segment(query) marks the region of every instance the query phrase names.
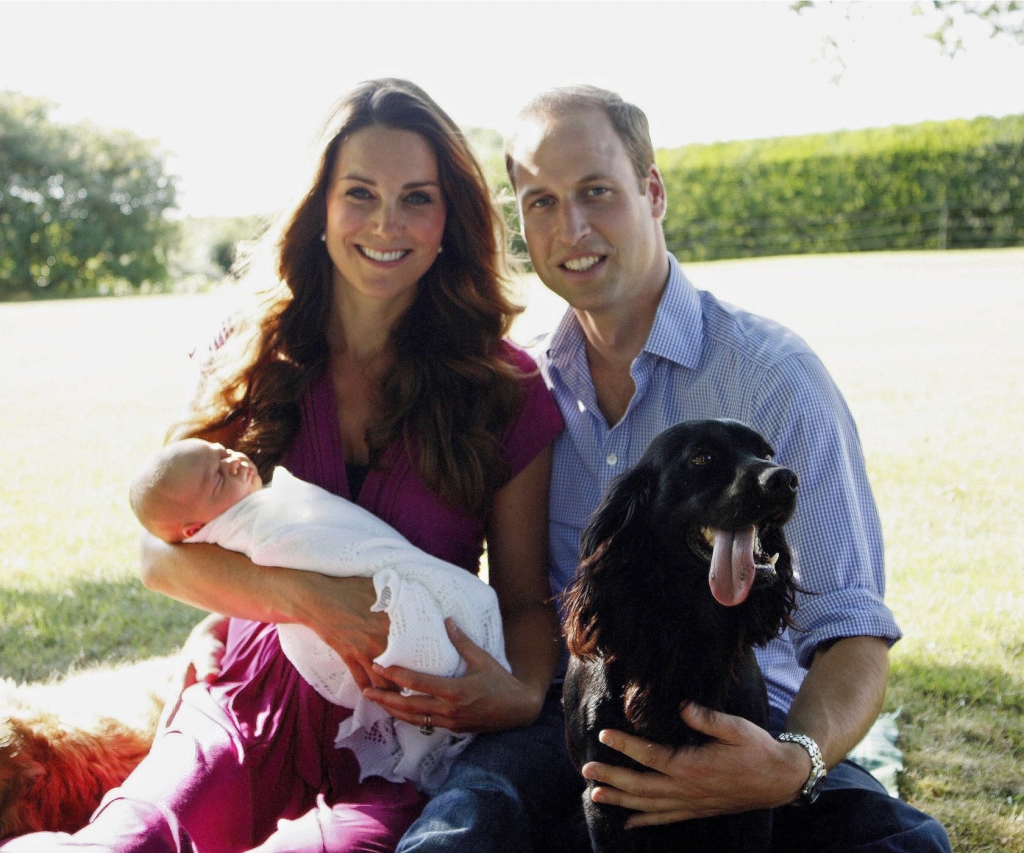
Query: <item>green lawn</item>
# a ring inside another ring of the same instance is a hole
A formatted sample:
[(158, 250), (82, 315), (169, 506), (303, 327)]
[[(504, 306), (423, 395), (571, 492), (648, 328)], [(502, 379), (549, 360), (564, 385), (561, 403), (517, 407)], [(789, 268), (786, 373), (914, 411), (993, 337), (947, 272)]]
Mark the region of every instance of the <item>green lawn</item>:
[[(1024, 851), (1024, 559), (1020, 543), (1024, 535), (1024, 249), (999, 251), (818, 256), (691, 264), (684, 268), (698, 286), (785, 323), (810, 341), (843, 389), (859, 424), (885, 528), (890, 583), (888, 598), (907, 636), (895, 649), (888, 708), (901, 708), (900, 729), (907, 770), (900, 780), (902, 796), (944, 820), (958, 851)], [(192, 369), (185, 353), (204, 340), (232, 300), (231, 290), (211, 294), (0, 305), (0, 438), (8, 462), (0, 483), (0, 676), (38, 680), (78, 663), (139, 658), (167, 652), (183, 639), (198, 612), (143, 591), (136, 578), (137, 526), (125, 502), (127, 480), (184, 407)], [(551, 324), (559, 309), (558, 301), (527, 279), (528, 310), (516, 332), (524, 340)]]

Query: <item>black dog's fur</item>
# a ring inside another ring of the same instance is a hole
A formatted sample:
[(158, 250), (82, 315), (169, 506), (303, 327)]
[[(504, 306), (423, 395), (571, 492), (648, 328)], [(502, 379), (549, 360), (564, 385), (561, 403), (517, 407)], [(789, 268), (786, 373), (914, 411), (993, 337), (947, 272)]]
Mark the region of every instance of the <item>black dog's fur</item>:
[[(578, 768), (590, 761), (646, 769), (597, 741), (600, 730), (613, 727), (674, 747), (703, 743), (707, 739), (681, 722), (680, 707), (688, 701), (743, 717), (767, 728), (768, 695), (751, 646), (766, 644), (788, 625), (796, 604), (791, 559), (781, 528), (795, 510), (797, 475), (771, 462), (773, 450), (759, 434), (734, 420), (687, 421), (668, 428), (653, 441), (636, 466), (614, 482), (583, 535), (579, 573), (565, 594), (567, 639), (571, 655), (564, 693), (569, 749)], [(626, 809), (590, 801), (591, 782), (582, 797), (592, 844), (596, 851), (765, 851), (770, 841), (771, 811), (758, 811), (625, 831)], [(709, 586), (710, 550), (702, 529), (739, 530), (755, 525), (761, 546), (757, 581), (744, 602), (727, 607), (716, 601)], [(774, 574), (766, 557), (778, 553)]]

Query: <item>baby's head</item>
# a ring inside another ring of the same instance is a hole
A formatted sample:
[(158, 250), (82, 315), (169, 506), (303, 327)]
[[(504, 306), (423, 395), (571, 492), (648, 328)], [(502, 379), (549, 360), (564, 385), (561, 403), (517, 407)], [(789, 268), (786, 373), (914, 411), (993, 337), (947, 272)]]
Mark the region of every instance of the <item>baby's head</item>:
[(179, 542), (196, 534), (204, 525), (248, 495), (263, 487), (255, 465), (245, 455), (197, 438), (191, 438), (172, 443), (160, 450), (132, 481), (129, 494), (131, 506), (142, 524), (150, 532), (167, 542)]

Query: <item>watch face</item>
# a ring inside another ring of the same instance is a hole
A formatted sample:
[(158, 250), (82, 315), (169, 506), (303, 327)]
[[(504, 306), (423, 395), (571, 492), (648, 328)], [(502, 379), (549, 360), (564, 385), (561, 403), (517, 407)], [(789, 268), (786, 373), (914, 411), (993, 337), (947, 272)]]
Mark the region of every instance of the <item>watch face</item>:
[(802, 796), (802, 798), (807, 805), (815, 802), (821, 792), (824, 781), (824, 776), (821, 776), (813, 782), (809, 789)]

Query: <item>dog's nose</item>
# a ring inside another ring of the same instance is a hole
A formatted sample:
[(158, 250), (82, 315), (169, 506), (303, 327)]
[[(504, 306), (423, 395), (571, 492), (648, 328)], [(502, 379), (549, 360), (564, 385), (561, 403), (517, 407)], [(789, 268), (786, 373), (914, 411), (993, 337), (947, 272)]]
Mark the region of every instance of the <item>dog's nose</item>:
[(800, 482), (796, 473), (786, 468), (776, 467), (765, 471), (760, 478), (762, 486), (766, 492), (771, 494), (780, 493), (796, 494)]

